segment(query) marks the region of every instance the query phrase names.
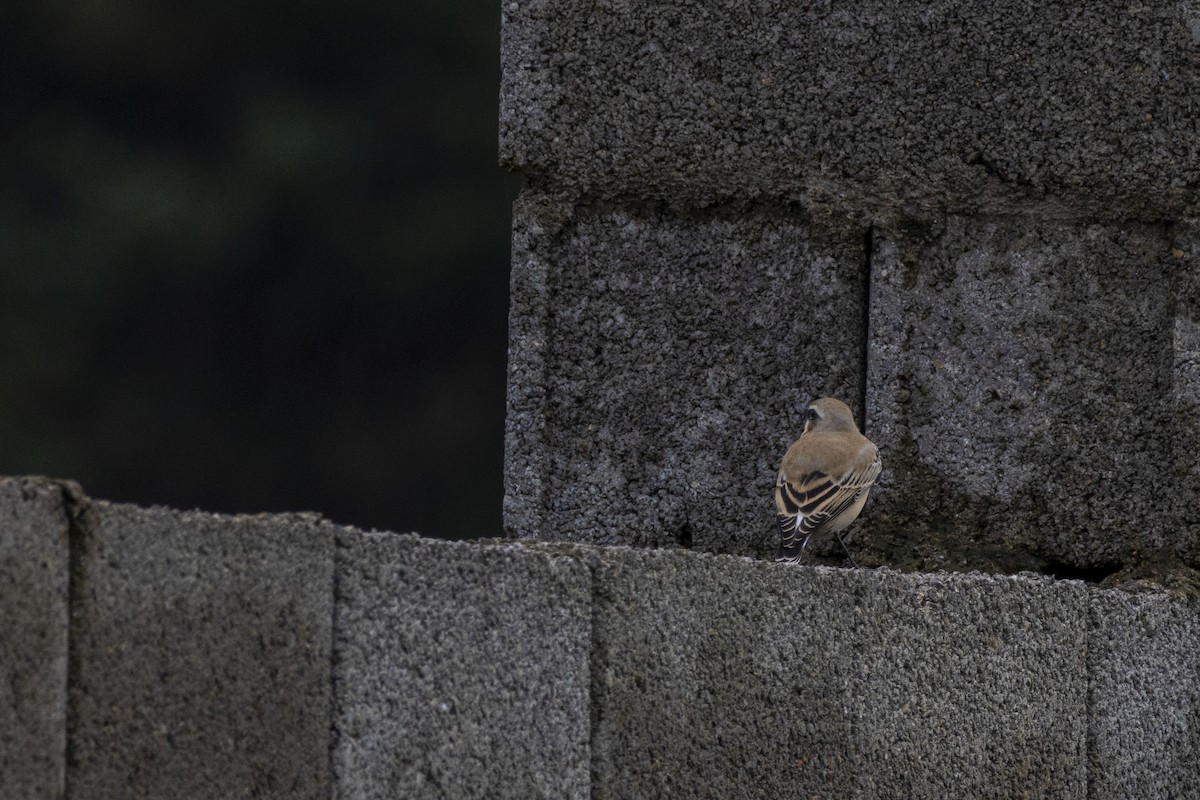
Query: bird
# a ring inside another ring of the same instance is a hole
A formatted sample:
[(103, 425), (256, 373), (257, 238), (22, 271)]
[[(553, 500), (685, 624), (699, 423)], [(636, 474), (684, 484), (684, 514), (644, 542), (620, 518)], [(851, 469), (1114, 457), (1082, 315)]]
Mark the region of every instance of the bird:
[(799, 562), (812, 534), (833, 533), (854, 565), (853, 559), (840, 533), (860, 515), (871, 488), (883, 469), (877, 446), (859, 432), (850, 408), (842, 401), (827, 396), (813, 401), (807, 408), (802, 434), (787, 450), (778, 473), (774, 494), (781, 541), (776, 562)]

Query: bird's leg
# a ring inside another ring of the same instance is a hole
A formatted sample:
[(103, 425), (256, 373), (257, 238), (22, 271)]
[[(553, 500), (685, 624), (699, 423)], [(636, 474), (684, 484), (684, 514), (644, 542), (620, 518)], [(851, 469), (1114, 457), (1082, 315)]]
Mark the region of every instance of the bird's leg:
[(839, 533), (834, 533), (835, 536), (845, 552), (848, 560), (853, 568), (858, 568), (858, 565), (853, 558), (845, 542)]

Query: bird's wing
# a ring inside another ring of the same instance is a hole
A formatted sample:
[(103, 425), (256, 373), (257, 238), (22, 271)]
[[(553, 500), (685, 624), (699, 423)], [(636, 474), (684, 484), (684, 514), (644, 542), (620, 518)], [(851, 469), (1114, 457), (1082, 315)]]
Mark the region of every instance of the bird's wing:
[(809, 536), (854, 504), (864, 491), (872, 486), (880, 473), (882, 465), (876, 449), (872, 444), (847, 462), (831, 464), (824, 469), (814, 468), (809, 459), (802, 459), (799, 464), (786, 462), (778, 474), (775, 493), (778, 523), (782, 537), (780, 553), (789, 553), (805, 542)]

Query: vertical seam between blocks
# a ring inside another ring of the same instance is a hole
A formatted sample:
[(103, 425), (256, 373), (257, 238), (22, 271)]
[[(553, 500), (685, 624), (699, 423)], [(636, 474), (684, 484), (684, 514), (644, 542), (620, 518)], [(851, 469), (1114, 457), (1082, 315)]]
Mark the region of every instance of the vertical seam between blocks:
[(607, 654), (600, 635), (601, 596), (600, 585), (600, 565), (583, 558), (584, 565), (588, 568), (590, 576), (590, 614), (588, 668), (588, 796), (590, 800), (604, 800), (605, 795), (602, 791), (598, 773), (600, 765), (597, 752), (598, 732), (600, 717), (600, 702), (603, 698), (603, 692), (598, 688)]
[(95, 525), (94, 512), (90, 499), (85, 496), (77, 483), (59, 480), (58, 484), (67, 530), (68, 556), (67, 581), (67, 662), (65, 696), (63, 798), (73, 798), (72, 776), (76, 766), (76, 734), (79, 712), (77, 701), (80, 679), (80, 661), (78, 643), (79, 626), (76, 619), (81, 612), (85, 594), (84, 557)]
[(1083, 592), (1085, 606), (1083, 615), (1084, 623), (1082, 655), (1085, 681), (1084, 702), (1084, 737), (1082, 758), (1083, 766), (1084, 797), (1088, 800), (1095, 796), (1094, 785), (1096, 777), (1093, 768), (1093, 755), (1095, 751), (1095, 679), (1090, 649), (1091, 639), (1096, 626), (1097, 619), (1092, 590), (1085, 588)]
[(871, 314), (871, 293), (874, 240), (874, 225), (867, 225), (864, 237), (864, 248), (860, 330), (861, 338), (860, 394), (859, 398), (860, 416), (860, 430), (867, 436), (868, 406), (868, 383), (870, 374)]
[(342, 795), (336, 761), (338, 738), (337, 722), (338, 698), (338, 633), (339, 611), (341, 600), (340, 565), (343, 560), (343, 548), (338, 530), (331, 531), (332, 541), (331, 563), (332, 571), (330, 584), (331, 598), (331, 607), (329, 657), (329, 701), (327, 727), (327, 764), (330, 800), (335, 800)]

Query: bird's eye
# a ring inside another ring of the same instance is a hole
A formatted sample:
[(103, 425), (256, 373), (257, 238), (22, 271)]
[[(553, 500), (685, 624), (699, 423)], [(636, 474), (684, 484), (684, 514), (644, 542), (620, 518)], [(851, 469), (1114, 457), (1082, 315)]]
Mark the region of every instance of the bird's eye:
[(817, 420), (819, 417), (819, 415), (815, 408), (809, 408), (806, 416), (806, 420), (810, 422)]

